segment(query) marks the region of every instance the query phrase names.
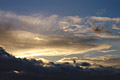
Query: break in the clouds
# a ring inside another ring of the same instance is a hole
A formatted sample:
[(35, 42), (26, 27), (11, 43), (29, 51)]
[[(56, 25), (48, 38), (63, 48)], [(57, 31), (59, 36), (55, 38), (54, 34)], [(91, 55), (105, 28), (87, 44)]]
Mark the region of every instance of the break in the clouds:
[(60, 62), (64, 63), (62, 62), (68, 62), (73, 63), (75, 60), (75, 64), (76, 63), (80, 64), (82, 62), (86, 63), (90, 63), (92, 65), (89, 67), (95, 67), (93, 68), (99, 67), (96, 65), (108, 66), (106, 67), (110, 66), (109, 67), (111, 66), (116, 68), (120, 67), (119, 64), (120, 58), (116, 58), (118, 57), (115, 55), (104, 55), (104, 56), (90, 57), (81, 58), (75, 57), (63, 58), (57, 61), (58, 62), (62, 63)]
[[(113, 28), (113, 26), (104, 26), (104, 29), (101, 29), (101, 31), (99, 33), (92, 29), (90, 24), (95, 25), (94, 27), (99, 30), (99, 27), (101, 23), (100, 21), (107, 21), (111, 20), (115, 24), (114, 20), (115, 21), (119, 24), (119, 18), (111, 18), (113, 19), (106, 17), (94, 17), (96, 16), (91, 17), (87, 17), (83, 18), (78, 16), (66, 16), (62, 17), (58, 15), (44, 16), (39, 14), (35, 15), (28, 15), (30, 16), (22, 15), (18, 15), (14, 13), (10, 12), (0, 11), (0, 45), (4, 46), (6, 49), (7, 50), (14, 55), (19, 57), (36, 56), (65, 56), (75, 54), (80, 54), (91, 51), (95, 51), (104, 49), (108, 49), (112, 46), (111, 43), (108, 43), (100, 42), (100, 40), (106, 38), (106, 39), (111, 38), (120, 38), (120, 36), (119, 35), (114, 33)], [(88, 20), (92, 22), (88, 24)], [(97, 24), (97, 27), (95, 21), (98, 21)], [(106, 24), (108, 23), (103, 22)]]

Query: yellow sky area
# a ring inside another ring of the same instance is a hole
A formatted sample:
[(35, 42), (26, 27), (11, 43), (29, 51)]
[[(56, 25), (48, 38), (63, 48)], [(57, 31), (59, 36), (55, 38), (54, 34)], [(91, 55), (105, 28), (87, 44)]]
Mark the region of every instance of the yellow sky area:
[(8, 37), (0, 37), (1, 44), (4, 46), (5, 46), (6, 50), (13, 55), (17, 57), (27, 57), (44, 56), (65, 56), (75, 54), (81, 54), (86, 52), (99, 50), (103, 49), (107, 49), (111, 47), (111, 45), (109, 44), (96, 44), (90, 43), (90, 41), (94, 41), (96, 39), (92, 38), (84, 38), (74, 37), (76, 38), (72, 37), (57, 37), (53, 38), (55, 37), (44, 36), (39, 34), (31, 33), (33, 32), (21, 31), (10, 31), (6, 33), (5, 36), (10, 36)]
[(20, 56), (16, 56), (17, 58), (21, 57), (19, 58), (30, 57), (39, 56), (44, 55), (48, 55), (50, 53), (35, 53), (37, 54), (32, 54)]
[(81, 48), (75, 49), (78, 47), (70, 48), (66, 49), (68, 48), (63, 49), (65, 48), (54, 48), (40, 49), (34, 49), (22, 50), (24, 51), (20, 50), (18, 51), (20, 52), (15, 51), (17, 52), (14, 52), (13, 56), (14, 55), (17, 57), (24, 58), (25, 57), (29, 57), (44, 56), (65, 56), (75, 54), (82, 54), (86, 52), (99, 50), (102, 49), (106, 49), (110, 47), (111, 47), (111, 45), (103, 44), (105, 45), (100, 45), (92, 48), (80, 49)]

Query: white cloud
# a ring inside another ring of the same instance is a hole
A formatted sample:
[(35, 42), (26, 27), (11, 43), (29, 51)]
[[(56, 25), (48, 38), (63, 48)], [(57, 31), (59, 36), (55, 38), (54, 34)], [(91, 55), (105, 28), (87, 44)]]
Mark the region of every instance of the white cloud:
[(12, 24), (12, 28), (25, 30), (39, 33), (42, 34), (53, 35), (57, 34), (55, 35), (62, 35), (69, 34), (69, 31), (73, 31), (70, 33), (76, 32), (73, 29), (66, 31), (63, 29), (69, 27), (76, 25), (75, 26), (77, 25), (77, 27), (79, 30), (79, 32), (82, 32), (84, 28), (84, 33), (85, 31), (86, 30), (87, 33), (88, 29), (86, 29), (88, 27), (82, 27), (80, 28), (81, 25), (80, 24), (82, 20), (83, 19), (78, 16), (71, 16), (61, 17), (57, 15), (46, 16), (40, 15), (33, 15), (29, 16), (23, 15), (18, 15), (11, 12), (0, 11), (0, 16), (1, 20), (0, 18), (1, 23), (10, 23)]
[(111, 52), (115, 52), (119, 50), (102, 50), (98, 52), (106, 53)]
[(98, 34), (94, 33), (96, 34), (90, 34), (101, 38), (120, 38), (120, 36), (118, 35), (111, 35), (113, 34), (109, 35), (111, 34), (101, 33)]
[(69, 26), (63, 27), (64, 31), (67, 32), (80, 33), (88, 33), (90, 30), (90, 28), (84, 25), (71, 25), (73, 26)]
[(98, 21), (114, 21), (119, 22), (120, 20), (120, 18), (114, 18), (104, 17), (100, 17), (92, 16), (91, 19)]
[(114, 23), (112, 29), (120, 30), (120, 27), (117, 27)]
[[(35, 52), (31, 52), (30, 50), (24, 52), (27, 52), (29, 54), (25, 55), (26, 54), (22, 55), (24, 54), (17, 56), (20, 57), (28, 57), (43, 56), (65, 56), (75, 54), (82, 54), (86, 52), (93, 51), (95, 51), (103, 49), (107, 49), (111, 47), (111, 45), (107, 44), (100, 44), (98, 45), (93, 45), (93, 47), (89, 45), (84, 46), (86, 45), (80, 46), (75, 46), (77, 45), (66, 47), (68, 48), (64, 47), (54, 48), (50, 48), (50, 47), (46, 49), (44, 49), (44, 51), (41, 49), (35, 50)], [(46, 47), (48, 47), (47, 45)]]
[[(85, 19), (78, 16), (70, 16), (62, 17), (57, 15), (45, 16), (40, 15), (38, 16), (33, 15), (29, 16), (25, 15), (18, 15), (10, 12), (0, 11), (0, 25), (3, 25), (1, 26), (0, 27), (0, 41), (2, 41), (1, 45), (6, 46), (10, 52), (14, 53), (17, 56), (21, 56), (26, 55), (31, 56), (29, 55), (36, 56), (36, 55), (43, 56), (63, 56), (75, 54), (81, 54), (87, 52), (96, 50), (107, 49), (111, 47), (113, 45), (105, 44), (94, 44), (95, 39), (94, 41), (93, 37), (108, 38), (120, 38), (120, 37), (116, 35), (100, 34), (90, 34), (90, 26), (88, 26), (84, 20)], [(104, 18), (105, 21), (110, 20), (111, 18), (101, 17), (96, 17), (94, 16), (90, 18), (94, 19), (103, 20), (103, 18)], [(114, 20), (119, 22), (119, 18), (112, 18), (113, 22)], [(89, 42), (92, 41), (93, 41), (93, 43)], [(22, 53), (23, 51), (23, 55)]]

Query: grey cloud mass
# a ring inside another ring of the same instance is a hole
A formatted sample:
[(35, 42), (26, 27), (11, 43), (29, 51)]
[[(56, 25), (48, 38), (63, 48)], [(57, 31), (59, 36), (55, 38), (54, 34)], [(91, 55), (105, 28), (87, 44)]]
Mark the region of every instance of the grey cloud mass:
[[(87, 62), (82, 62), (79, 64), (77, 63), (71, 64), (67, 62), (65, 63), (58, 63), (50, 62), (46, 63), (41, 60), (29, 59), (23, 58), (25, 59), (17, 58), (15, 57), (6, 52), (3, 48), (0, 47), (0, 63), (3, 63), (1, 64), (0, 65), (0, 79), (3, 80), (27, 80), (38, 80), (40, 79), (49, 80), (47, 79), (52, 80), (65, 80), (63, 79), (69, 80), (78, 79), (89, 80), (93, 79), (91, 80), (115, 80), (113, 79), (119, 80), (120, 78), (120, 69), (119, 65), (115, 67), (113, 65), (109, 67), (107, 67), (103, 65), (98, 65), (96, 64), (92, 65), (91, 63)], [(119, 62), (120, 60), (118, 59), (111, 59), (107, 61), (111, 63), (110, 64), (114, 62)], [(100, 60), (92, 60), (95, 61), (100, 62)]]
[(90, 63), (91, 64), (90, 68), (91, 67), (97, 68), (99, 64), (100, 65), (101, 65), (105, 67), (111, 67), (111, 66), (116, 68), (120, 68), (119, 61), (120, 63), (120, 58), (115, 55), (106, 55), (102, 56), (92, 57), (78, 58), (78, 57), (64, 58), (63, 59), (56, 61), (59, 62), (68, 62), (73, 63), (74, 59), (78, 65), (79, 64), (82, 62)]

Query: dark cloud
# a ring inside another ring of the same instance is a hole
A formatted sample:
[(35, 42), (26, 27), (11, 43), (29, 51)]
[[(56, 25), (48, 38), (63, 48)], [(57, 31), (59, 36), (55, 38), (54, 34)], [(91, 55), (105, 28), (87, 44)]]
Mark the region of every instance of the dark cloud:
[(111, 66), (117, 68), (115, 67), (120, 67), (119, 62), (120, 62), (120, 58), (115, 57), (115, 55), (103, 55), (105, 56), (91, 57), (80, 58), (74, 57), (68, 58), (64, 58), (60, 60), (57, 61), (60, 62), (70, 62), (74, 63), (74, 62), (79, 64), (80, 62), (81, 64), (84, 63), (82, 64), (86, 63), (84, 64), (90, 63), (91, 65), (91, 67), (98, 67), (96, 65), (108, 66), (106, 67), (110, 66), (109, 67)]
[(82, 66), (91, 66), (91, 64), (86, 62), (82, 62), (81, 65)]
[[(0, 79), (3, 80), (34, 80), (59, 80), (63, 79), (70, 80), (76, 79), (89, 80), (115, 80), (113, 79), (119, 80), (120, 78), (120, 70), (115, 68), (109, 67), (103, 67), (102, 65), (97, 68), (88, 68), (84, 69), (78, 65), (74, 65), (67, 63), (60, 64), (56, 64), (52, 62), (47, 63), (43, 63), (40, 59), (39, 61), (33, 59), (29, 60), (24, 58), (25, 59), (15, 58), (14, 56), (10, 55), (6, 52), (5, 53), (4, 49), (0, 48)], [(83, 63), (80, 65), (85, 66), (92, 66), (88, 64), (90, 63)], [(47, 65), (45, 68), (44, 65)]]
[(103, 33), (112, 34), (112, 32), (107, 30), (103, 25), (101, 28), (98, 28), (98, 26), (96, 26), (91, 22), (89, 20), (87, 21), (91, 26), (91, 30), (96, 33)]

